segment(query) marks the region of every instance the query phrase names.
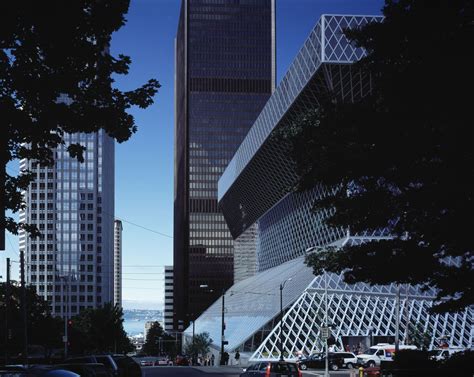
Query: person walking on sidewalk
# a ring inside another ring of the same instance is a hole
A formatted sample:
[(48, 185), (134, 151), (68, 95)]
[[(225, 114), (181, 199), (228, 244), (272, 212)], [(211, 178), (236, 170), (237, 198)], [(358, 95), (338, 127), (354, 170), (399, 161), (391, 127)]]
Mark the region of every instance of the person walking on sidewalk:
[(240, 354), (238, 350), (237, 349), (237, 353), (236, 351), (234, 358), (235, 356), (236, 364), (236, 365), (240, 365)]

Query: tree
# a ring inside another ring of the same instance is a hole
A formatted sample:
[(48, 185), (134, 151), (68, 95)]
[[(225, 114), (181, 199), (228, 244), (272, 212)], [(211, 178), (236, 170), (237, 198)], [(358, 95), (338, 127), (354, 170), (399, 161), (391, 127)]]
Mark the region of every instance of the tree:
[(93, 309), (85, 309), (78, 315), (71, 319), (72, 324), (69, 336), (71, 353), (98, 352), (107, 352), (124, 353), (132, 351), (133, 347), (124, 330), (123, 325), (123, 310), (118, 306), (114, 306), (110, 303), (106, 303), (101, 307)]
[(146, 340), (143, 346), (143, 351), (148, 355), (156, 355), (160, 354), (160, 341), (159, 343), (160, 338), (163, 339), (164, 335), (164, 331), (161, 325), (157, 320), (151, 326), (146, 335)]
[[(34, 287), (28, 286), (26, 290), (27, 314), (27, 322), (28, 346), (34, 345), (39, 346), (44, 350), (44, 357), (49, 358), (53, 350), (62, 347), (63, 321), (59, 318), (52, 317), (50, 312), (48, 303), (42, 298), (37, 295)], [(10, 304), (8, 313), (9, 325), (9, 330), (8, 351), (11, 358), (17, 356), (22, 350), (22, 340), (24, 325), (22, 319), (20, 304), (21, 290), (20, 286), (15, 282), (11, 282), (10, 287)], [(6, 283), (0, 283), (0, 295), (1, 299), (0, 310), (0, 346), (0, 355), (5, 353), (5, 329), (6, 297)]]
[(331, 194), (315, 203), (314, 211), (327, 210), (330, 214), (326, 220), (327, 225), (348, 230), (354, 235), (386, 228), (393, 238), (314, 253), (306, 259), (317, 275), (324, 270), (343, 273), (347, 283), (366, 282), (371, 284), (406, 283), (437, 290), (437, 300), (432, 310), (437, 312), (458, 311), (474, 303), (473, 255), (474, 245), (470, 235), (474, 202), (474, 158), (471, 96), (474, 60), (469, 47), (474, 39), (473, 17), (474, 3), (468, 0), (441, 1), (387, 0), (383, 9), (384, 22), (369, 24), (356, 30), (345, 30), (346, 35), (357, 45), (366, 49), (368, 55), (354, 66), (372, 78), (373, 89), (370, 95), (354, 103), (345, 102), (330, 92), (318, 108), (313, 109), (282, 131), (283, 137), (291, 146), (291, 153), (300, 179), (293, 189), (305, 190), (321, 184)]
[(203, 356), (210, 352), (210, 346), (213, 341), (210, 337), (209, 333), (205, 332), (194, 335), (194, 341), (189, 341), (185, 346), (184, 350), (185, 354), (190, 355), (199, 355)]
[[(111, 56), (109, 49), (112, 33), (124, 25), (130, 0), (87, 0), (38, 2), (33, 0), (21, 0), (17, 2), (8, 1), (2, 2), (0, 13), (0, 115), (2, 121), (2, 137), (0, 143), (0, 190), (6, 192), (0, 204), (15, 213), (24, 206), (21, 190), (27, 188), (34, 176), (23, 170), (21, 175), (11, 174), (4, 168), (9, 161), (26, 158), (44, 165), (52, 165), (54, 161), (54, 149), (64, 143), (64, 135), (78, 132), (91, 133), (102, 129), (109, 135), (119, 142), (125, 142), (137, 129), (134, 117), (126, 112), (132, 107), (146, 108), (153, 103), (153, 97), (161, 85), (153, 78), (137, 89), (122, 91), (114, 86), (115, 76), (128, 74), (131, 58), (125, 55)], [(27, 224), (20, 224), (0, 213), (0, 229), (5, 228), (15, 234), (22, 228), (34, 234), (38, 233), (36, 228)], [(84, 145), (72, 144), (66, 147), (72, 157), (83, 162)]]
[(417, 323), (415, 324), (409, 323), (408, 332), (408, 338), (412, 344), (416, 345), (420, 350), (428, 350), (431, 344), (432, 337), (432, 333), (428, 330), (426, 331), (421, 323)]

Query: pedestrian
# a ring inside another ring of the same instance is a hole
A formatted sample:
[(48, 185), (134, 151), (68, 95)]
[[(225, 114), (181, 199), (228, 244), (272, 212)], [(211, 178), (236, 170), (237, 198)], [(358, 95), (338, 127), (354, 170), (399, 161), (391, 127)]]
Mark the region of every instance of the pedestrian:
[(215, 358), (214, 354), (212, 354), (211, 357), (211, 365), (214, 366)]
[(235, 355), (236, 364), (239, 365), (240, 365), (240, 354), (238, 350), (237, 351)]
[(226, 352), (224, 352), (223, 357), (223, 363), (224, 365), (228, 365), (229, 358), (229, 354)]

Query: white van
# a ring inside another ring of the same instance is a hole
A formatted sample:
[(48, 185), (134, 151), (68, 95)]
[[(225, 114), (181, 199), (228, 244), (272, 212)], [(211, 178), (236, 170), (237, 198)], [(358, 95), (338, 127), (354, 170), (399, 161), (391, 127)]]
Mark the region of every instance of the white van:
[[(381, 361), (393, 361), (393, 356), (395, 352), (395, 345), (386, 343), (380, 343), (372, 347), (371, 346), (367, 352), (368, 353), (357, 355), (357, 359), (358, 365), (371, 367), (380, 365)], [(402, 350), (408, 349), (416, 351), (417, 347), (413, 345), (399, 345), (399, 349)]]
[(431, 357), (433, 359), (438, 361), (447, 359), (453, 355), (455, 353), (464, 351), (465, 349), (461, 347), (447, 347), (449, 348), (444, 348), (434, 349), (430, 351)]

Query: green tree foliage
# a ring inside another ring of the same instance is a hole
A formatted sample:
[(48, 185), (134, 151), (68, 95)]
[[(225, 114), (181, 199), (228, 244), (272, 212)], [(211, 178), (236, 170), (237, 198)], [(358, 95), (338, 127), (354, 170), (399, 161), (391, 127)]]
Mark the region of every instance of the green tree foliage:
[(311, 254), (307, 261), (317, 275), (324, 270), (343, 273), (348, 283), (365, 282), (373, 284), (405, 283), (438, 289), (437, 303), (432, 310), (440, 312), (460, 310), (474, 303), (473, 255), (474, 245), (470, 235), (474, 205), (474, 167), (472, 113), (473, 54), (469, 47), (474, 39), (473, 17), (474, 2), (467, 0), (440, 1), (404, 0), (387, 0), (383, 9), (384, 22), (369, 24), (357, 30), (346, 31), (346, 35), (357, 45), (366, 49), (368, 55), (353, 68), (372, 78), (372, 93), (356, 103), (344, 102), (332, 93), (321, 99), (321, 106), (307, 113), (282, 132), (289, 143), (300, 179), (296, 189), (305, 190), (320, 184), (335, 192), (315, 204), (315, 212), (324, 209), (333, 213), (326, 221), (327, 225), (349, 230), (353, 235), (388, 227), (393, 239)]
[(213, 340), (210, 337), (209, 333), (203, 332), (204, 333), (195, 334), (194, 341), (190, 341), (185, 344), (184, 352), (188, 355), (194, 355), (198, 356), (199, 355), (204, 356), (210, 352), (210, 346)]
[[(63, 324), (63, 320), (51, 316), (47, 302), (37, 295), (34, 287), (26, 287), (27, 314), (27, 326), (28, 342), (30, 346), (40, 346), (44, 353), (44, 357), (50, 357), (53, 350), (62, 347)], [(10, 304), (8, 314), (9, 328), (8, 352), (11, 357), (15, 357), (22, 351), (23, 327), (22, 317), (20, 309), (20, 302), (21, 292), (20, 288), (16, 282), (12, 282), (10, 286)], [(1, 300), (0, 307), (0, 354), (4, 355), (5, 349), (5, 331), (6, 295), (6, 283), (0, 283), (0, 296)]]
[(408, 337), (410, 344), (414, 344), (421, 350), (428, 350), (431, 344), (432, 337), (432, 333), (428, 331), (425, 331), (423, 324), (419, 323), (414, 324), (410, 323), (408, 329)]
[[(2, 135), (0, 143), (0, 173), (8, 162), (16, 159), (27, 158), (43, 165), (54, 164), (54, 148), (64, 143), (64, 134), (81, 132), (90, 133), (102, 130), (119, 142), (125, 142), (137, 129), (134, 118), (128, 111), (131, 107), (145, 108), (153, 104), (153, 97), (161, 85), (153, 78), (139, 88), (122, 91), (115, 86), (115, 76), (128, 74), (131, 58), (125, 55), (111, 56), (109, 48), (112, 34), (124, 25), (130, 0), (100, 0), (48, 1), (21, 0), (1, 2), (0, 9), (0, 116), (2, 120)], [(21, 190), (26, 188), (33, 178), (28, 172), (18, 176), (9, 174), (8, 169), (0, 181), (5, 187), (5, 208), (17, 212), (23, 205)], [(0, 229), (5, 227), (15, 235), (21, 227), (35, 233), (36, 228), (15, 222), (12, 218), (0, 216)], [(72, 144), (67, 146), (70, 155), (82, 162), (84, 145)], [(61, 96), (69, 101), (60, 101)]]
[(132, 351), (133, 347), (124, 330), (123, 325), (123, 312), (121, 308), (110, 303), (106, 303), (101, 307), (94, 309), (85, 309), (78, 315), (72, 318), (69, 334), (70, 346), (71, 354), (81, 354), (87, 352), (107, 352), (124, 353)]
[(143, 346), (143, 352), (149, 355), (158, 355), (160, 352), (160, 341), (159, 343), (160, 338), (163, 339), (164, 335), (164, 331), (161, 325), (157, 320), (151, 326), (146, 335), (145, 343)]
[(177, 356), (177, 339), (171, 336), (163, 330), (161, 325), (158, 321), (154, 321), (147, 333), (145, 343), (143, 347), (143, 352), (148, 355), (158, 355), (163, 353), (172, 357)]

